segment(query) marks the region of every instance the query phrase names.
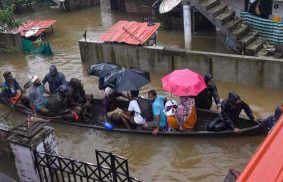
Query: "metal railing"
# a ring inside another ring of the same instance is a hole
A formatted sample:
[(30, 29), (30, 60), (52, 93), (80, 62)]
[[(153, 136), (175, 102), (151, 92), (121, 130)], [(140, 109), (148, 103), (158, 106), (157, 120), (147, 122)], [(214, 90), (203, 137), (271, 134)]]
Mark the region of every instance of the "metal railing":
[(130, 176), (129, 172), (127, 159), (125, 159), (108, 152), (100, 151), (96, 150), (95, 152), (97, 161), (97, 164), (93, 164), (63, 157), (49, 154), (47, 153), (34, 151), (35, 161), (35, 165), (37, 169), (41, 182), (78, 182), (92, 181), (109, 182), (134, 182), (141, 181), (137, 179)]

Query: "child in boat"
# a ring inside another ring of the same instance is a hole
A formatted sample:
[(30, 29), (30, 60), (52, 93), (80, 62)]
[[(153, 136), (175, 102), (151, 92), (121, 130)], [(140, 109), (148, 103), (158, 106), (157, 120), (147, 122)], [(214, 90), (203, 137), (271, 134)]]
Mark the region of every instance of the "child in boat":
[(165, 103), (165, 107), (164, 112), (167, 118), (168, 127), (169, 129), (173, 129), (178, 128), (177, 122), (175, 116), (176, 111), (178, 104), (175, 100), (170, 100)]

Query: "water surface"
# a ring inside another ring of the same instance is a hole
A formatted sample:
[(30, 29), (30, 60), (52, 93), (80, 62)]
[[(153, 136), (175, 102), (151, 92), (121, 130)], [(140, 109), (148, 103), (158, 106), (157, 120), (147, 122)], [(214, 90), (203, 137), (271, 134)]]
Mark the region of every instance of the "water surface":
[[(145, 181), (222, 181), (230, 168), (241, 170), (245, 165), (264, 137), (216, 138), (158, 137), (99, 131), (57, 124), (52, 124), (56, 132), (60, 155), (90, 162), (95, 162), (94, 149), (109, 151), (121, 156), (128, 158), (132, 175)], [(67, 79), (77, 77), (81, 79), (87, 92), (94, 94), (96, 98), (102, 98), (103, 93), (97, 89), (98, 78), (87, 76), (86, 70), (88, 66), (81, 63), (77, 40), (82, 39), (82, 35), (86, 29), (88, 38), (95, 39), (117, 21), (124, 19), (141, 21), (143, 17), (116, 12), (102, 11), (99, 7), (73, 12), (64, 12), (54, 9), (43, 9), (32, 14), (26, 13), (20, 16), (26, 20), (33, 19), (56, 19), (57, 22), (54, 27), (55, 32), (44, 40), (50, 42), (55, 53), (51, 58), (38, 55), (0, 55), (0, 71), (12, 70), (14, 75), (21, 84), (27, 82), (27, 73), (37, 73), (42, 79), (48, 71), (50, 65), (55, 64), (61, 72), (65, 74)], [(241, 85), (227, 82), (216, 81), (221, 98), (226, 98), (228, 91), (235, 91), (249, 104), (257, 117), (265, 117), (272, 113), (276, 105), (282, 104), (283, 93), (278, 89), (263, 88), (254, 86)], [(193, 36), (193, 49), (196, 50), (229, 53), (218, 34), (214, 32), (207, 34), (199, 32)], [(158, 35), (158, 44), (184, 48), (183, 31), (165, 31), (160, 29)], [(152, 82), (141, 90), (141, 94), (146, 94), (149, 89), (156, 89), (159, 94), (171, 96), (163, 91), (160, 79), (165, 75), (161, 74), (151, 73)], [(14, 177), (16, 176), (13, 165), (7, 167), (8, 162), (4, 155), (0, 154), (0, 171)], [(14, 120), (22, 120), (24, 116), (12, 112), (10, 118)], [(6, 112), (7, 108), (0, 106), (1, 114)]]

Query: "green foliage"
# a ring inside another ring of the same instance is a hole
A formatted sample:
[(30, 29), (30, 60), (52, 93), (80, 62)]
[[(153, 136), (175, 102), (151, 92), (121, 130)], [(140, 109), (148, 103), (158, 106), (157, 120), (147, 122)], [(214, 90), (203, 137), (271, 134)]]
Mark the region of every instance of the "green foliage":
[(15, 6), (13, 3), (12, 5), (7, 7), (6, 9), (2, 10), (0, 10), (0, 32), (6, 31), (10, 30), (15, 29), (22, 25), (22, 24), (21, 20), (17, 20), (14, 18), (14, 14)]

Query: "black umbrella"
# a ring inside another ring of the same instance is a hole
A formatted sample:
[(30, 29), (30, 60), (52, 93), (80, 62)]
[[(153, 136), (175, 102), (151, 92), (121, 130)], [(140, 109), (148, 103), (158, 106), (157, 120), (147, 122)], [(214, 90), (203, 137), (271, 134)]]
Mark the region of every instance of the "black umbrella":
[(120, 70), (116, 71), (109, 75), (105, 77), (104, 82), (104, 86), (108, 86), (113, 88), (117, 91), (121, 91), (140, 90), (138, 89), (150, 82), (150, 79), (149, 72), (144, 71), (139, 69), (123, 69), (125, 70)]
[(114, 86), (115, 88), (114, 83), (110, 83), (109, 81), (109, 84), (106, 84), (104, 83), (105, 77), (109, 77), (111, 75), (120, 71), (125, 70), (125, 68), (120, 68), (122, 69), (114, 69), (110, 71), (104, 73), (102, 77), (101, 75), (99, 78), (99, 82), (98, 87), (100, 90), (106, 89), (104, 88), (109, 87), (114, 88)]
[(96, 76), (101, 77), (103, 77), (110, 73), (110, 72), (114, 70), (118, 70), (122, 69), (122, 67), (118, 65), (109, 63), (99, 63), (97, 64), (91, 65), (88, 69), (88, 75)]

